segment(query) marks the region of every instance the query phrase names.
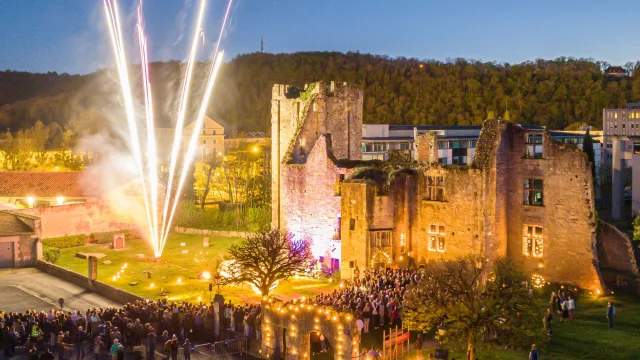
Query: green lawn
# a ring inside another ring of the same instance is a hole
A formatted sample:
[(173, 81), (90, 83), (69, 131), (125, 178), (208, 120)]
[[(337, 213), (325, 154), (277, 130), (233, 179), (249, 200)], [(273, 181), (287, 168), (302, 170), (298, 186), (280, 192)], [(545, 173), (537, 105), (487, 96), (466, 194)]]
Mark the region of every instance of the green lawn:
[[(108, 255), (98, 260), (98, 280), (146, 298), (155, 300), (162, 297), (161, 290), (165, 292), (169, 300), (180, 301), (197, 301), (199, 297), (204, 301), (208, 301), (210, 294), (208, 290), (208, 281), (197, 279), (197, 273), (207, 269), (205, 262), (195, 262), (201, 251), (214, 267), (215, 260), (225, 256), (227, 248), (241, 239), (210, 236), (210, 248), (202, 248), (203, 235), (170, 234), (160, 262), (153, 261), (151, 248), (147, 242), (139, 239), (127, 240), (125, 249), (116, 251), (110, 249), (105, 245), (92, 245), (81, 247), (62, 249), (60, 258), (56, 264), (83, 275), (87, 275), (87, 260), (75, 257), (76, 252), (88, 252), (103, 253)], [(332, 291), (336, 286), (325, 280), (302, 278), (283, 282), (271, 294), (285, 300)], [(260, 298), (247, 284), (225, 286), (221, 292), (225, 297), (235, 302), (257, 302)], [(113, 280), (113, 276), (127, 263), (118, 280)], [(137, 259), (136, 254), (144, 254), (146, 259)], [(144, 271), (151, 271), (151, 279), (148, 279)], [(112, 261), (110, 265), (102, 264), (106, 260)], [(188, 254), (183, 254), (182, 250), (187, 250)], [(137, 285), (128, 285), (135, 281)], [(186, 243), (183, 248), (180, 243)]]

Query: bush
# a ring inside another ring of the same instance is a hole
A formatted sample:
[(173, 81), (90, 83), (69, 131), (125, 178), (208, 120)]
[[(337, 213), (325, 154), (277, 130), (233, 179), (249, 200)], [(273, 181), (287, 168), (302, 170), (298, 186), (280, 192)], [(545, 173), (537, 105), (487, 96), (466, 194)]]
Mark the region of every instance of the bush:
[(125, 237), (125, 240), (129, 240), (138, 239), (142, 238), (140, 234), (137, 230), (121, 230), (123, 231), (118, 231), (98, 233), (94, 233), (90, 235), (94, 243), (99, 244), (108, 244), (112, 243), (114, 234), (118, 234), (122, 233)]
[(42, 240), (43, 247), (44, 246), (54, 247), (59, 249), (82, 246), (86, 243), (88, 238), (87, 235), (81, 234), (76, 235), (70, 235), (59, 237), (47, 238)]
[(252, 208), (248, 209), (246, 218), (248, 231), (253, 232), (257, 232), (266, 229), (270, 227), (271, 217), (271, 209), (267, 207), (262, 208)]
[(55, 264), (61, 256), (61, 252), (60, 248), (55, 247), (51, 246), (43, 246), (43, 256), (44, 260), (50, 263)]

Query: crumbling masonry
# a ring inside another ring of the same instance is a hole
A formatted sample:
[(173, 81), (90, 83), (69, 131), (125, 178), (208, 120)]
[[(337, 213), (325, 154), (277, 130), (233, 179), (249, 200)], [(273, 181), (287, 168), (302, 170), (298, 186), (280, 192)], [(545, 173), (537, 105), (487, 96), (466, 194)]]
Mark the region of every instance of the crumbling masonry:
[[(563, 282), (594, 290), (603, 287), (599, 266), (593, 186), (589, 162), (579, 149), (553, 142), (546, 131), (532, 130), (501, 120), (487, 120), (482, 129), (473, 163), (470, 167), (435, 163), (437, 148), (434, 134), (419, 135), (416, 142), (418, 163), (406, 169), (391, 171), (387, 164), (360, 161), (363, 92), (347, 84), (312, 84), (296, 98), (291, 98), (288, 85), (274, 85), (272, 96), (273, 226), (313, 241), (313, 254), (322, 261), (324, 267), (341, 271), (342, 278), (351, 278), (357, 269), (412, 266), (455, 258), (467, 254), (483, 254), (490, 261), (506, 256), (530, 274), (537, 282)], [(627, 258), (615, 260), (632, 263), (636, 262)]]

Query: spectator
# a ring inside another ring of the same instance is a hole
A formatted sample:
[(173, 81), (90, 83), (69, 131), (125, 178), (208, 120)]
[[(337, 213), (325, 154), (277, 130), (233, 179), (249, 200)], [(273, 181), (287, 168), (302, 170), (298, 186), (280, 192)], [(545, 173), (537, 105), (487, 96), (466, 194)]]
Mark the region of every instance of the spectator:
[(614, 326), (615, 308), (614, 304), (610, 301), (608, 302), (607, 311), (607, 316), (609, 323), (609, 328), (613, 328)]
[(529, 360), (538, 360), (538, 356), (537, 347), (535, 344), (532, 344), (531, 350), (529, 354)]
[(114, 339), (113, 345), (112, 345), (110, 349), (110, 353), (112, 360), (117, 360), (118, 354), (118, 347), (120, 346), (119, 341), (118, 339)]

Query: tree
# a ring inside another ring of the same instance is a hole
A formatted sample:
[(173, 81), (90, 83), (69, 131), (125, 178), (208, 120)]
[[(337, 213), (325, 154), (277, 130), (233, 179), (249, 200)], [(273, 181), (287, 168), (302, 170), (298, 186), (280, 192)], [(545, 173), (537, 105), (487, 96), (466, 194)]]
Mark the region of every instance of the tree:
[(220, 158), (216, 153), (211, 154), (203, 161), (195, 165), (196, 172), (194, 175), (195, 181), (194, 188), (198, 190), (198, 195), (200, 203), (201, 209), (204, 209), (207, 197), (209, 195), (212, 185), (212, 177), (220, 163)]
[(587, 157), (590, 163), (592, 178), (595, 184), (596, 179), (595, 168), (595, 158), (594, 154), (593, 141), (590, 135), (590, 134), (589, 130), (587, 130), (584, 136), (583, 143), (583, 150)]
[(448, 330), (442, 342), (456, 346), (466, 346), (467, 360), (474, 360), (477, 344), (481, 341), (512, 345), (520, 345), (529, 344), (539, 331), (539, 320), (543, 318), (528, 293), (525, 274), (506, 259), (496, 261), (491, 273), (486, 258), (471, 255), (447, 262), (427, 265), (421, 278), (418, 282), (408, 286), (402, 313), (403, 322), (410, 328), (422, 331), (431, 331), (443, 325)]
[(47, 161), (47, 154), (46, 147), (50, 137), (50, 129), (44, 125), (41, 121), (38, 120), (33, 127), (26, 132), (27, 136), (32, 143), (33, 151), (34, 152), (33, 157), (36, 163), (36, 166), (42, 167), (46, 165)]
[(277, 230), (263, 230), (248, 237), (238, 244), (233, 244), (229, 250), (230, 257), (234, 260), (238, 275), (235, 281), (240, 282), (246, 281), (254, 285), (263, 295), (267, 295), (278, 281), (286, 280), (297, 273), (306, 271), (309, 267), (312, 256), (309, 240), (295, 239), (291, 234)]

